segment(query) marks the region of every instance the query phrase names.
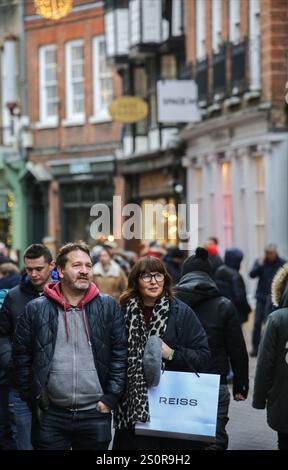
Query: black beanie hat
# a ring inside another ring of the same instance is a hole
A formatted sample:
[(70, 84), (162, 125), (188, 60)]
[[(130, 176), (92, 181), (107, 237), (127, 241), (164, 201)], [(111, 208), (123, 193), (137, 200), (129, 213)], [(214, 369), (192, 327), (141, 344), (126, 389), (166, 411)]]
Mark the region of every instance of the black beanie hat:
[(200, 271), (205, 272), (210, 276), (212, 276), (213, 272), (212, 271), (212, 266), (208, 258), (209, 255), (207, 250), (205, 248), (199, 247), (195, 250), (195, 255), (190, 256), (184, 263), (182, 269), (182, 275), (195, 271)]

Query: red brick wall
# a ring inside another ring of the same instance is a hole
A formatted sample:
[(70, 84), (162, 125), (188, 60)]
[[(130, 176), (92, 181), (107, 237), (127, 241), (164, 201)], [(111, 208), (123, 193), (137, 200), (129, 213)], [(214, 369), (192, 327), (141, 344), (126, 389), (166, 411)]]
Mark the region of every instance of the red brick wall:
[(286, 0), (262, 0), (261, 9), (262, 59), (263, 94), (266, 100), (272, 101), (273, 107), (272, 116), (273, 124), (281, 126), (285, 124), (285, 116), (283, 112), (285, 107), (284, 94), (284, 89), (288, 74), (287, 52), (288, 44), (288, 5)]

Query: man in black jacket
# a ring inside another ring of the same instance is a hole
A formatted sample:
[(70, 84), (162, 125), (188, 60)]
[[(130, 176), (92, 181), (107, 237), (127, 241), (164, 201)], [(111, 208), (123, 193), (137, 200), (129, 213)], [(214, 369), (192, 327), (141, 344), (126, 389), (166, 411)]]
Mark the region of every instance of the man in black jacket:
[(91, 260), (88, 247), (83, 242), (67, 244), (61, 248), (56, 261), (60, 282), (45, 286), (43, 297), (35, 300), (27, 305), (25, 312), (18, 322), (15, 335), (13, 353), (14, 365), (21, 396), (33, 408), (32, 441), (35, 449), (58, 450), (107, 450), (111, 437), (111, 412), (124, 392), (127, 355), (127, 342), (124, 324), (124, 319), (116, 302), (109, 296), (100, 295), (97, 286), (91, 282), (93, 276)]
[(266, 322), (268, 315), (272, 312), (273, 308), (271, 300), (271, 288), (273, 279), (280, 267), (281, 267), (285, 264), (285, 260), (278, 255), (276, 245), (272, 244), (268, 244), (265, 248), (265, 256), (256, 260), (249, 274), (251, 278), (258, 278), (256, 293), (256, 305), (252, 338), (252, 349), (250, 353), (250, 357), (257, 357), (259, 345), (260, 342), (262, 325)]
[(191, 307), (198, 317), (206, 332), (211, 353), (211, 360), (207, 373), (220, 374), (220, 387), (217, 420), (216, 442), (207, 448), (215, 450), (226, 450), (228, 446), (228, 435), (225, 428), (228, 421), (228, 415), (230, 396), (226, 378), (229, 371), (229, 360), (234, 374), (233, 383), (233, 395), (235, 400), (241, 401), (247, 398), (249, 381), (248, 374), (248, 354), (236, 310), (231, 301), (220, 295), (218, 288), (212, 278), (212, 269), (206, 249), (198, 247), (194, 256), (187, 259), (183, 265), (182, 276), (179, 283), (175, 287), (175, 295)]
[(12, 339), (18, 319), (23, 312), (27, 303), (43, 294), (44, 285), (50, 280), (50, 273), (55, 264), (50, 251), (45, 245), (39, 244), (33, 244), (26, 249), (24, 253), (24, 258), (25, 272), (22, 277), (20, 284), (10, 290), (6, 296), (0, 312), (0, 383), (7, 395), (6, 401), (6, 407), (8, 404), (8, 395), (11, 386), (14, 387), (13, 394), (14, 409), (17, 433), (17, 446), (19, 450), (31, 450), (31, 412), (26, 403), (20, 398), (18, 390), (15, 387), (15, 381), (11, 372), (11, 355)]

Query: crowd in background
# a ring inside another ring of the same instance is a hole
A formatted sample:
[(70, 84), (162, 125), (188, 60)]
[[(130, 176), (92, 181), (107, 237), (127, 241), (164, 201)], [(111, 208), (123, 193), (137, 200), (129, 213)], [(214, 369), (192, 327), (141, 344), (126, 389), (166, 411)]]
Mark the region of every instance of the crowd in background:
[[(212, 237), (190, 256), (176, 245), (164, 246), (156, 241), (142, 245), (139, 254), (119, 248), (116, 242), (106, 241), (89, 249), (81, 243), (68, 244), (61, 248), (55, 263), (48, 248), (40, 244), (31, 245), (24, 253), (24, 270), (20, 273), (16, 260), (10, 258), (8, 248), (0, 242), (0, 449), (28, 450), (49, 448), (48, 443), (52, 439), (42, 421), (35, 421), (35, 408), (27, 388), (28, 363), (32, 360), (26, 336), (37, 334), (30, 325), (39, 308), (48, 323), (38, 325), (39, 343), (46, 343), (32, 353), (45, 363), (42, 353), (50, 357), (46, 366), (40, 366), (34, 387), (38, 390), (37, 411), (59, 430), (73, 408), (69, 400), (57, 397), (64, 386), (57, 375), (58, 367), (69, 369), (73, 351), (68, 348), (69, 336), (79, 328), (85, 336), (75, 336), (78, 342), (83, 341), (80, 357), (91, 369), (90, 383), (84, 368), (78, 371), (87, 387), (81, 390), (76, 387), (80, 411), (86, 419), (88, 415), (94, 434), (88, 443), (78, 438), (78, 430), (75, 438), (64, 439), (66, 431), (62, 429), (60, 441), (55, 438), (51, 448), (90, 448), (106, 449), (110, 442), (108, 421), (100, 422), (98, 412), (106, 419), (114, 409), (115, 427), (114, 449), (209, 449), (224, 450), (228, 448), (228, 435), (225, 428), (228, 421), (230, 397), (228, 386), (230, 380), (233, 385), (233, 398), (237, 401), (245, 400), (249, 390), (248, 355), (241, 327), (248, 319), (253, 307), (247, 298), (245, 282), (240, 272), (244, 254), (239, 248), (231, 247), (225, 250), (223, 258), (219, 252), (217, 238)], [(160, 355), (168, 370), (207, 372), (221, 375), (215, 443), (207, 447), (198, 442), (156, 439), (134, 436), (135, 422), (148, 420), (147, 381), (142, 359), (146, 346), (154, 336), (160, 338)], [(253, 406), (263, 408), (267, 405), (269, 425), (278, 432), (278, 447), (287, 449), (288, 424), (286, 420), (286, 407), (281, 400), (278, 411), (276, 396), (272, 413), (268, 398), (273, 368), (280, 357), (274, 347), (279, 325), (286, 320), (287, 312), (279, 318), (278, 309), (287, 306), (287, 264), (278, 254), (276, 245), (268, 244), (262, 257), (256, 260), (249, 274), (251, 278), (257, 278), (256, 300), (250, 357), (260, 355), (257, 370)], [(118, 345), (111, 345), (103, 328), (104, 324), (113, 337), (118, 337)], [(90, 317), (91, 311), (101, 313), (101, 325), (95, 325)], [(264, 337), (262, 350), (259, 349), (262, 327), (270, 317)], [(98, 397), (96, 412), (87, 398), (88, 394)], [(88, 342), (93, 351), (93, 341), (102, 352), (100, 357), (84, 345)], [(115, 367), (115, 378), (107, 385), (107, 371)], [(60, 314), (63, 324), (54, 322), (55, 306)], [(111, 319), (114, 314), (122, 317), (117, 329)], [(106, 353), (109, 346), (118, 359), (111, 363), (111, 354)], [(273, 301), (271, 297), (272, 283), (275, 277)], [(126, 373), (124, 365), (128, 353), (128, 368)], [(122, 336), (126, 330), (128, 346)], [(269, 384), (264, 372), (270, 375)], [(278, 368), (283, 372), (282, 361)], [(51, 343), (47, 351), (46, 342)]]

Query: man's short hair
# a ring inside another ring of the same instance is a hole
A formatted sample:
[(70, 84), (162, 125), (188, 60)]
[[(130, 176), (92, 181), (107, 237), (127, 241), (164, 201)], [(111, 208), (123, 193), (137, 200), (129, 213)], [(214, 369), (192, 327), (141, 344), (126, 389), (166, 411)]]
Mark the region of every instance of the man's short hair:
[(56, 267), (59, 267), (64, 268), (66, 264), (68, 254), (73, 251), (82, 251), (88, 255), (91, 260), (91, 258), (90, 253), (88, 245), (84, 242), (82, 241), (78, 241), (80, 242), (72, 242), (68, 243), (61, 247), (57, 256), (56, 261)]
[(30, 259), (35, 259), (39, 258), (43, 256), (46, 262), (49, 264), (51, 263), (53, 258), (51, 253), (49, 249), (43, 244), (33, 244), (26, 248), (23, 257), (25, 263), (25, 258)]
[(217, 246), (218, 244), (218, 238), (214, 237), (209, 237), (209, 240), (212, 240)]

